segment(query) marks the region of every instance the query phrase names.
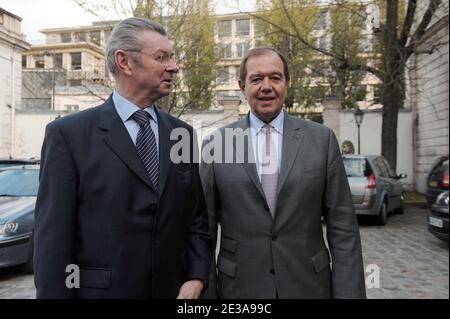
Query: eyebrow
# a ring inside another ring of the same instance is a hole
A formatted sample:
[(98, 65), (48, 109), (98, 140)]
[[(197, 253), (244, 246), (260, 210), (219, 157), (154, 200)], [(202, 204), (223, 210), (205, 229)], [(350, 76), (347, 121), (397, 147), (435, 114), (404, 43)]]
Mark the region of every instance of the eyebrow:
[(250, 78), (265, 76), (269, 76), (278, 75), (284, 77), (283, 73), (279, 72), (273, 72), (268, 74), (260, 73), (256, 73), (249, 75), (249, 79)]

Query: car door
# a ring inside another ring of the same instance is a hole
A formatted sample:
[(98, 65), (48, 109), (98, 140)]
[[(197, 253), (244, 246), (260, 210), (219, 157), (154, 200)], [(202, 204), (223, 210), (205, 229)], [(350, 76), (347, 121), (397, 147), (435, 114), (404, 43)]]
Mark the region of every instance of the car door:
[(403, 187), (401, 182), (397, 177), (397, 175), (389, 163), (384, 157), (380, 157), (381, 160), (385, 168), (387, 176), (386, 181), (389, 186), (388, 187), (389, 205), (388, 210), (390, 211), (399, 208), (401, 205), (401, 199), (403, 191)]

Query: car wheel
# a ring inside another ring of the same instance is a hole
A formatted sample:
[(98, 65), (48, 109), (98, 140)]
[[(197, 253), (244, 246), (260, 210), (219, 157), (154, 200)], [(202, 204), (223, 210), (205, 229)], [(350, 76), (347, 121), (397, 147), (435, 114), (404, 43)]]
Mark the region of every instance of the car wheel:
[(33, 274), (33, 269), (34, 251), (34, 235), (32, 234), (30, 238), (29, 245), (29, 257), (27, 263), (23, 265), (23, 272), (27, 273), (28, 274)]
[(405, 194), (403, 193), (402, 192), (400, 206), (396, 209), (396, 213), (399, 214), (403, 214), (404, 212), (405, 198)]
[(377, 225), (381, 225), (382, 226), (386, 224), (387, 218), (387, 206), (385, 201), (383, 201), (382, 205), (381, 205), (379, 213), (376, 217), (375, 221)]

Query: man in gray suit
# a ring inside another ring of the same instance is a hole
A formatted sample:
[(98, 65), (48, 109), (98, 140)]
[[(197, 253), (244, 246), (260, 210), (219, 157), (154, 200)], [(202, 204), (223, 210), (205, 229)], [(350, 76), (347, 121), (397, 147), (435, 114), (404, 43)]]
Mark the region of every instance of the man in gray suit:
[[(217, 260), (212, 266), (209, 288), (202, 297), (212, 298), (366, 298), (361, 247), (358, 225), (338, 144), (332, 130), (319, 124), (291, 117), (282, 110), (289, 82), (289, 72), (286, 60), (280, 53), (270, 48), (256, 48), (249, 51), (241, 64), (239, 84), (252, 110), (246, 118), (221, 129), (204, 141), (203, 156), (207, 152), (215, 161), (204, 160), (201, 166), (201, 175), (209, 213), (211, 231), (215, 243), (220, 223), (220, 246)], [(326, 222), (327, 246), (322, 231), (322, 216)], [(233, 130), (233, 139), (227, 139), (227, 130)], [(239, 147), (246, 136), (248, 148)], [(227, 157), (237, 159), (231, 163), (226, 162)], [(217, 145), (222, 145), (219, 156)]]

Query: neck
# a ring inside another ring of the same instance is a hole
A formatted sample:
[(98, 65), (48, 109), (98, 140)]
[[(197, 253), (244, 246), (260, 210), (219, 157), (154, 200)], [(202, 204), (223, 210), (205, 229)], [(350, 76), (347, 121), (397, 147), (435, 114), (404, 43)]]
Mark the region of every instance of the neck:
[(148, 92), (143, 91), (136, 88), (127, 81), (127, 82), (116, 79), (116, 85), (115, 89), (120, 95), (128, 100), (133, 103), (140, 108), (143, 109), (153, 104), (157, 100), (152, 98), (148, 96)]

